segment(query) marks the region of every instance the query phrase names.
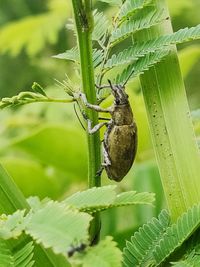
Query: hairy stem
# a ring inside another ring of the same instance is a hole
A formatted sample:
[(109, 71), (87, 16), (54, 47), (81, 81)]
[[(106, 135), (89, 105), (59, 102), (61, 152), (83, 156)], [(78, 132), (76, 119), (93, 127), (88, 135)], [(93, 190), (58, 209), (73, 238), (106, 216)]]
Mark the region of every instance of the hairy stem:
[[(194, 204), (200, 201), (199, 180), (200, 169), (198, 148), (196, 142), (186, 95), (177, 55), (176, 47), (172, 46), (170, 55), (165, 60), (146, 72), (140, 78), (150, 126), (153, 141), (164, 190), (169, 210), (175, 222), (178, 216)], [(137, 40), (144, 41), (165, 34), (172, 33), (172, 29), (170, 19), (162, 24), (137, 34)], [(167, 18), (169, 16), (166, 1), (164, 0), (155, 0), (156, 6), (158, 10), (164, 10)]]
[[(85, 94), (89, 103), (96, 104), (96, 95), (94, 77), (94, 73), (92, 57), (92, 40), (93, 20), (91, 4), (91, 1), (87, 0), (83, 1), (77, 0), (72, 0), (76, 25), (78, 40), (81, 67), (82, 87)], [(100, 139), (99, 132), (92, 135), (87, 134), (88, 148), (88, 164), (89, 162), (88, 171), (88, 183), (89, 187), (98, 186), (101, 184), (100, 177), (97, 173), (100, 168), (101, 161), (100, 148)], [(92, 241), (97, 238), (100, 227), (100, 221), (99, 214), (96, 214), (91, 227), (91, 239)], [(98, 122), (98, 113), (90, 109), (86, 109), (86, 113), (88, 117), (93, 123), (95, 126)]]

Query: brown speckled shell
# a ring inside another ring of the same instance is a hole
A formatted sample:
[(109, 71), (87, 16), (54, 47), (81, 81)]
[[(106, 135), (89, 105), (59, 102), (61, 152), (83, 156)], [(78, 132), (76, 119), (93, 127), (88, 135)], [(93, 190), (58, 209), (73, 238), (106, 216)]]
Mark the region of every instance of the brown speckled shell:
[(107, 139), (104, 145), (108, 154), (111, 165), (105, 167), (107, 174), (109, 178), (118, 182), (120, 182), (130, 169), (133, 163), (135, 156), (137, 148), (137, 128), (135, 123), (133, 122), (132, 124), (128, 125), (123, 125), (117, 126), (112, 124), (109, 130), (108, 128)]

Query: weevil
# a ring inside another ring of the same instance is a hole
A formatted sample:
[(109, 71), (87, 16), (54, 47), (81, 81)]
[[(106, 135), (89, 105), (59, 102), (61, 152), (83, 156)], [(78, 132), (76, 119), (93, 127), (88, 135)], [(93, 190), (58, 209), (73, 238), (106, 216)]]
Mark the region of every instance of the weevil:
[(88, 103), (85, 95), (81, 93), (80, 96), (87, 107), (94, 110), (98, 112), (103, 112), (110, 113), (111, 117), (110, 122), (102, 122), (98, 124), (92, 128), (92, 122), (88, 119), (88, 132), (92, 134), (99, 130), (99, 129), (105, 125), (107, 126), (104, 136), (103, 147), (103, 151), (104, 161), (101, 168), (100, 173), (102, 172), (105, 167), (108, 178), (117, 182), (120, 182), (129, 171), (134, 161), (136, 153), (137, 147), (137, 127), (134, 119), (133, 114), (128, 98), (128, 96), (125, 91), (125, 86), (117, 85), (112, 85), (111, 81), (108, 80), (112, 93), (114, 97), (114, 102), (112, 106), (106, 109), (104, 109), (99, 106)]

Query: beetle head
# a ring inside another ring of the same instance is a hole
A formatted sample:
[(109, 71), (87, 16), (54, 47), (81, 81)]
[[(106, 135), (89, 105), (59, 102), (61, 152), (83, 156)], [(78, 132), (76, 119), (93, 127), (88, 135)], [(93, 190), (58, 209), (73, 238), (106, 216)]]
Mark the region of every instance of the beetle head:
[(116, 105), (123, 105), (128, 103), (128, 96), (125, 91), (125, 87), (121, 85), (112, 85), (111, 81), (109, 80), (107, 81), (109, 82), (112, 92), (112, 93), (115, 99), (114, 101)]

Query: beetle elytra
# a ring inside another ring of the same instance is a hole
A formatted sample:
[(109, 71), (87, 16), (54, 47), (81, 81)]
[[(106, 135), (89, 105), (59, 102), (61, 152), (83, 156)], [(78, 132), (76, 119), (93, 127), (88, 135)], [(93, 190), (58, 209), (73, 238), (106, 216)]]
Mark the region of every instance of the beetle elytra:
[(109, 179), (119, 182), (123, 179), (130, 169), (134, 161), (136, 153), (137, 147), (137, 128), (129, 101), (128, 96), (125, 91), (125, 87), (120, 85), (112, 85), (109, 80), (110, 87), (112, 91), (114, 98), (114, 103), (110, 108), (104, 109), (99, 106), (88, 103), (85, 95), (81, 93), (80, 96), (87, 107), (94, 110), (98, 112), (105, 112), (110, 113), (111, 117), (110, 122), (102, 122), (98, 124), (92, 128), (92, 122), (88, 119), (88, 131), (90, 134), (94, 133), (98, 130), (105, 125), (107, 126), (104, 136), (103, 147), (104, 163), (103, 161), (101, 172), (105, 168), (107, 174)]

